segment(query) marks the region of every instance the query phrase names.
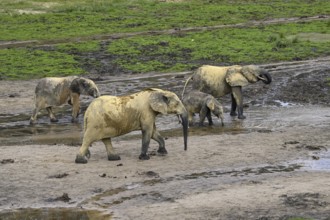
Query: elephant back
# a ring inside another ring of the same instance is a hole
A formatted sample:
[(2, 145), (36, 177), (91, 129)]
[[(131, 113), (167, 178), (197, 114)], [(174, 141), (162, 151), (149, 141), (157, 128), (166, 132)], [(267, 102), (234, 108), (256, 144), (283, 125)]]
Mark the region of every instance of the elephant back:
[(193, 81), (192, 86), (193, 89), (201, 91), (212, 95), (216, 97), (220, 97), (225, 95), (226, 94), (230, 93), (230, 87), (226, 82), (225, 84), (225, 79), (227, 71), (227, 70), (232, 67), (221, 67), (215, 66), (205, 65), (197, 69), (192, 78)]

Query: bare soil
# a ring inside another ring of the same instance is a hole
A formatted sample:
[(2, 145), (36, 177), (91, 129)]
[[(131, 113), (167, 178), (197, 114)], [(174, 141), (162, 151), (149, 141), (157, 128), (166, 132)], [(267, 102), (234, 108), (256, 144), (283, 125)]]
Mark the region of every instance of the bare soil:
[[(94, 143), (91, 149), (92, 156), (87, 164), (75, 164), (74, 160), (81, 141), (82, 112), (79, 124), (70, 124), (70, 110), (68, 105), (58, 109), (60, 123), (51, 124), (43, 112), (39, 118), (39, 124), (33, 127), (27, 123), (33, 108), (33, 92), (37, 81), (0, 81), (0, 177), (0, 219), (27, 219), (32, 216), (36, 219), (51, 219), (55, 216), (65, 219), (288, 219), (292, 217), (319, 219), (330, 219), (330, 154), (330, 104), (329, 86), (326, 82), (330, 75), (330, 57), (325, 57), (313, 60), (270, 64), (264, 66), (274, 77), (271, 85), (254, 84), (244, 88), (245, 114), (248, 119), (240, 120), (230, 117), (228, 111), (230, 104), (228, 96), (220, 100), (226, 109), (225, 118), (225, 127), (221, 127), (218, 122), (212, 127), (190, 127), (188, 149), (184, 152), (181, 129), (174, 116), (162, 116), (157, 121), (157, 125), (166, 140), (168, 156), (159, 156), (156, 152), (157, 148), (156, 143), (152, 142), (149, 151), (152, 159), (142, 162), (138, 158), (141, 141), (139, 132), (114, 139), (113, 145), (123, 160), (115, 162), (107, 161), (105, 149), (101, 142)], [(98, 77), (97, 84), (103, 94), (113, 94), (120, 95), (136, 91), (146, 87), (166, 88), (180, 94), (185, 80), (192, 73), (170, 73), (166, 74), (145, 74), (129, 76)], [(92, 99), (87, 97), (82, 97), (83, 110)]]

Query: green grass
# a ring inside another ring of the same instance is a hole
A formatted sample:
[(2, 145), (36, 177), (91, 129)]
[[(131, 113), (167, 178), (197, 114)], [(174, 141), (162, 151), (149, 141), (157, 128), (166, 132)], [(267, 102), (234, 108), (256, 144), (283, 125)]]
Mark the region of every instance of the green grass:
[[(245, 1), (241, 0), (233, 1), (227, 1), (223, 0), (215, 1), (205, 1), (201, 0), (185, 1), (177, 3), (167, 3), (158, 1), (144, 0), (137, 0), (125, 1), (113, 0), (83, 1), (79, 0), (69, 1), (60, 0), (48, 1), (36, 1), (2, 0), (0, 4), (0, 27), (1, 33), (0, 40), (27, 40), (36, 39), (38, 40), (61, 39), (122, 32), (129, 32), (153, 30), (160, 30), (172, 28), (181, 28), (195, 26), (208, 26), (224, 24), (231, 24), (245, 22), (252, 20), (260, 20), (284, 17), (291, 17), (310, 16), (322, 14), (330, 14), (330, 10), (327, 1), (321, 1), (297, 0), (287, 1), (283, 0), (271, 1), (262, 0), (256, 1)], [(19, 10), (24, 10), (24, 12), (19, 13)], [(50, 1), (52, 4), (45, 4)]]
[(173, 29), (198, 26), (209, 26), (227, 24), (245, 23), (251, 21), (279, 18), (321, 15), (330, 15), (330, 10), (327, 1), (293, 0), (289, 1), (283, 0), (270, 1), (266, 0), (220, 0), (206, 1), (200, 0), (184, 1), (177, 3), (169, 3), (153, 0), (131, 0), (127, 1), (115, 0), (56, 0), (52, 1), (44, 0), (1, 0), (0, 5), (0, 41), (33, 40), (41, 41), (45, 44), (56, 42), (62, 43), (45, 46), (33, 46), (9, 49), (0, 49), (0, 79), (23, 79), (38, 78), (46, 76), (58, 76), (87, 73), (91, 65), (96, 71), (101, 68), (105, 60), (100, 61), (97, 55), (101, 54), (108, 64), (116, 67), (124, 73), (182, 71), (189, 70), (203, 64), (225, 65), (251, 63), (257, 64), (271, 62), (297, 60), (329, 55), (330, 47), (329, 37), (330, 31), (330, 21), (317, 21), (239, 28), (225, 28), (216, 30), (200, 31), (172, 34), (138, 36), (100, 41), (100, 36), (118, 33)]
[(1, 65), (0, 70), (0, 79), (27, 79), (44, 77), (49, 76), (62, 76), (83, 74), (86, 73), (83, 69), (79, 68), (79, 63), (74, 60), (73, 56), (67, 54), (54, 51), (48, 51), (24, 49), (6, 49), (4, 50), (0, 50), (0, 61)]
[(140, 36), (118, 40), (111, 43), (108, 49), (109, 53), (118, 55), (118, 57), (114, 62), (133, 72), (158, 71), (181, 71), (193, 68), (204, 63), (208, 63), (222, 65), (241, 63), (260, 63), (306, 59), (330, 54), (330, 41), (319, 41), (301, 40), (297, 37), (289, 39), (286, 36), (296, 35), (301, 32), (308, 33), (313, 33), (317, 32), (325, 34), (330, 33), (330, 29), (327, 22), (317, 21), (318, 22), (277, 25), (272, 25), (263, 27), (243, 28), (231, 28), (211, 31), (190, 33), (184, 35)]

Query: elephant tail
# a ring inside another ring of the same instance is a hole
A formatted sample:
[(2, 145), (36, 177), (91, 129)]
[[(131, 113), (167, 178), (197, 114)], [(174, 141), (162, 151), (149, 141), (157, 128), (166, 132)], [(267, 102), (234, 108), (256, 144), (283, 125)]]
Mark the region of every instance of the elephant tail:
[(189, 77), (186, 81), (182, 92), (181, 97), (183, 99), (186, 87), (191, 79), (193, 78), (194, 74), (193, 75)]

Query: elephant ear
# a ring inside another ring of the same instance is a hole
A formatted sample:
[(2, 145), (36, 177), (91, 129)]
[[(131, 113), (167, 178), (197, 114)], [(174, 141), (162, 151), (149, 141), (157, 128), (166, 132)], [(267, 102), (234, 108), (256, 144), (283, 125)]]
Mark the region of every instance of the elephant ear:
[(80, 78), (76, 77), (78, 78), (74, 78), (71, 83), (70, 86), (70, 90), (74, 93), (80, 94), (81, 93), (80, 82)]
[(250, 83), (254, 83), (258, 81), (258, 76), (261, 72), (261, 68), (257, 67), (259, 66), (251, 65), (246, 65), (248, 66), (243, 66), (241, 71), (243, 75), (247, 80)]
[(236, 86), (241, 86), (241, 87), (245, 86), (249, 84), (249, 82), (246, 77), (242, 74), (241, 69), (243, 68), (230, 68), (229, 70), (228, 68), (225, 79), (228, 84), (233, 87)]
[(214, 111), (215, 107), (215, 103), (213, 99), (209, 99), (208, 101), (207, 99), (206, 106), (212, 111)]
[(168, 103), (168, 99), (164, 93), (158, 92), (152, 92), (152, 94), (150, 96), (150, 107), (156, 112), (166, 115), (167, 113)]

